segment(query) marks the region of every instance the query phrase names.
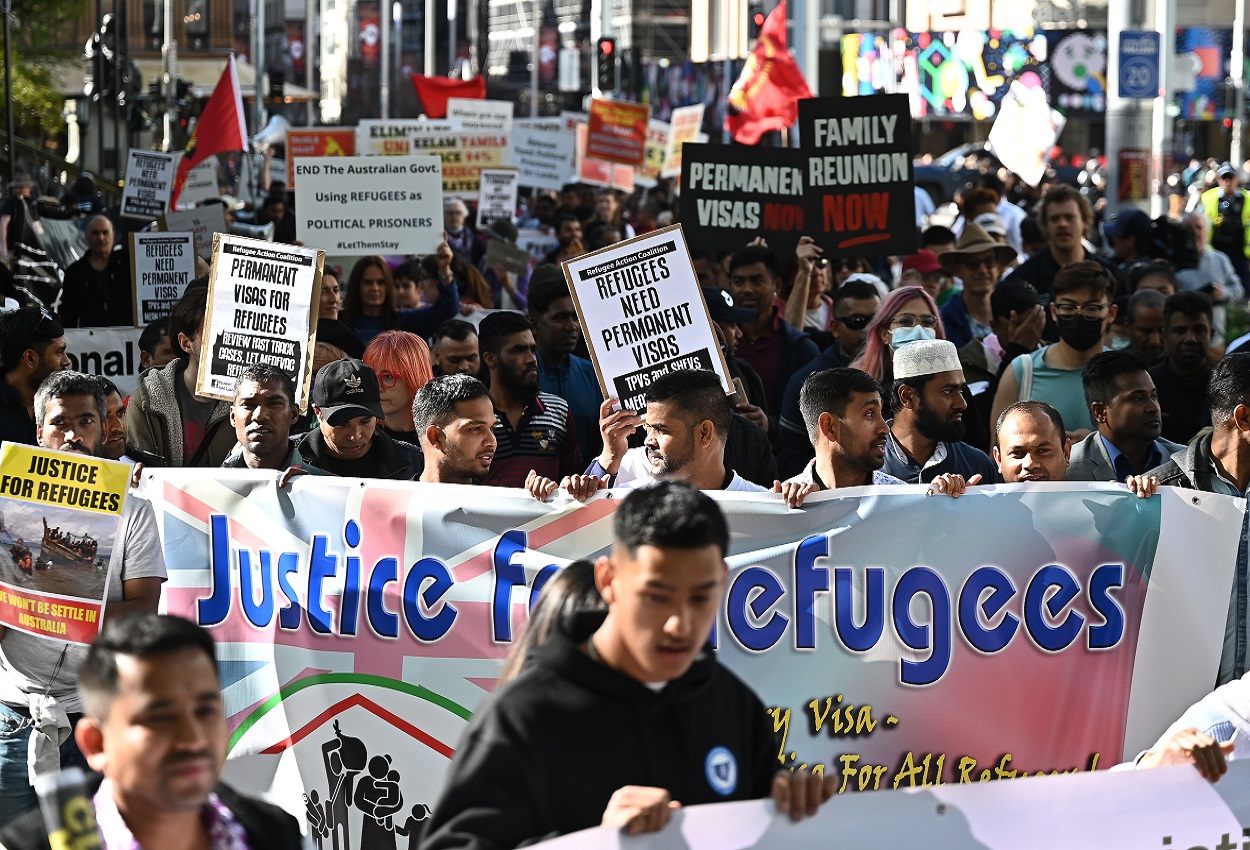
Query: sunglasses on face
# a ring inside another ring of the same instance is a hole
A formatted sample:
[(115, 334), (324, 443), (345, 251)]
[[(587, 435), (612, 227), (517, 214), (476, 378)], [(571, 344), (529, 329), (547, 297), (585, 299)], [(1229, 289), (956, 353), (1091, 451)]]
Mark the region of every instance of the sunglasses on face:
[(868, 325), (873, 317), (857, 314), (852, 314), (845, 316), (834, 317), (849, 330), (862, 330)]

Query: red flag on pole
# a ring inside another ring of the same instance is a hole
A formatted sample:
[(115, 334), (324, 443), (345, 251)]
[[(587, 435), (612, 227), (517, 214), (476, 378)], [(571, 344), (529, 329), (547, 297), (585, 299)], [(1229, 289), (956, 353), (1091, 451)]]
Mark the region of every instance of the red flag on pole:
[(448, 98), (461, 98), (484, 99), (486, 95), (486, 85), (484, 77), (479, 76), (466, 80), (459, 80), (442, 77), (433, 77), (410, 73), (410, 77), (425, 110), (426, 115), (430, 118), (446, 118)]
[[(173, 184), (169, 206), (172, 210), (185, 183), (188, 172), (198, 164), (214, 154), (246, 150), (247, 144), (243, 106), (235, 61), (232, 54), (217, 86), (209, 98), (188, 142)], [(258, 79), (257, 96), (261, 96)]]
[(797, 100), (813, 96), (796, 62), (787, 49), (786, 28), (786, 1), (782, 0), (767, 17), (752, 52), (747, 59), (741, 75), (730, 91), (726, 128), (737, 142), (755, 144), (765, 132), (787, 128), (797, 120)]

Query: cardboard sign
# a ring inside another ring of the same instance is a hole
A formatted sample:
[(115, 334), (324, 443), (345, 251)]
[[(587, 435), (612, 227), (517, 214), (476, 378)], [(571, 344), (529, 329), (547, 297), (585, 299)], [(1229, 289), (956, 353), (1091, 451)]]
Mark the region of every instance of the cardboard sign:
[(448, 98), (446, 118), (450, 121), (457, 122), (466, 130), (494, 130), (509, 134), (513, 125), (513, 103), (509, 101), (496, 101), (480, 99), (458, 98)]
[(299, 180), (296, 191), (297, 232), (301, 241), (311, 245), (323, 245), (335, 255), (421, 254), (434, 252), (443, 237), (441, 160), (432, 156), (400, 157), (303, 157), (294, 165)]
[(1038, 186), (1046, 172), (1046, 156), (1062, 131), (1066, 120), (1062, 114), (1050, 107), (1044, 89), (1031, 88), (1018, 81), (1013, 81), (1001, 104), (1000, 109), (988, 136), (990, 147), (1005, 167), (1017, 174), (1030, 186)]
[(517, 206), (518, 182), (518, 172), (514, 169), (481, 169), (480, 174), (480, 187), (477, 212), (477, 225), (479, 229), (486, 227), (490, 222), (500, 219), (514, 220)]
[(668, 123), (653, 119), (649, 122), (645, 152), (644, 164), (635, 170), (635, 181), (639, 186), (650, 187), (656, 185), (661, 172), (669, 145), (671, 128)]
[(735, 391), (706, 307), (679, 224), (674, 225), (562, 263), (604, 396), (618, 398), (623, 409), (645, 410), (644, 391), (655, 380), (678, 369), (703, 369), (717, 372), (727, 395)]
[(912, 124), (907, 94), (803, 99), (799, 101), (799, 125), (806, 165), (804, 169), (808, 232), (817, 235), (823, 248), (847, 257), (914, 254), (916, 243)]
[(195, 235), (196, 252), (199, 256), (207, 258), (213, 250), (213, 238), (214, 234), (227, 232), (224, 206), (220, 204), (207, 204), (190, 210), (167, 213), (160, 221), (161, 230), (165, 232), (189, 232)]
[(284, 245), (219, 233), (215, 238), (209, 280), (208, 307), (201, 336), (201, 354), (195, 394), (232, 401), (237, 376), (250, 364), (268, 362), (293, 377), (299, 407), (306, 410), (311, 377), (312, 355), (325, 251)]
[(559, 119), (516, 119), (513, 123), (512, 146), (512, 159), (518, 170), (520, 185), (559, 191), (565, 183), (569, 182), (574, 170), (575, 142), (575, 126), (573, 132), (565, 131)]
[(144, 327), (155, 320), (168, 317), (187, 285), (195, 276), (195, 235), (188, 232), (146, 232), (131, 234), (131, 265), (133, 302), (135, 306), (134, 323), (136, 327)]
[(0, 625), (61, 643), (90, 644), (98, 634), (104, 612), (109, 575), (114, 569), (113, 559), (131, 472), (131, 464), (6, 442), (0, 450), (0, 517)]
[(529, 252), (510, 243), (494, 238), (488, 238), (485, 256), (485, 263), (487, 268), (502, 266), (508, 272), (515, 275), (523, 274), (530, 266), (533, 260)]
[(791, 256), (801, 235), (815, 232), (807, 228), (804, 200), (806, 158), (798, 150), (738, 145), (688, 144), (683, 147), (681, 209), (683, 232), (691, 248), (701, 250), (719, 250), (744, 246), (758, 236), (763, 237), (770, 248), (781, 257)]
[(674, 108), (670, 117), (671, 130), (668, 137), (668, 146), (665, 153), (665, 160), (660, 172), (662, 178), (675, 177), (681, 175), (682, 146), (689, 142), (703, 142), (707, 140), (706, 135), (700, 132), (704, 114), (704, 104)]
[(639, 168), (644, 163), (650, 107), (644, 104), (596, 98), (591, 100), (588, 119), (587, 157)]
[(340, 157), (356, 155), (356, 132), (350, 129), (320, 128), (288, 130), (286, 139), (287, 157), (287, 190), (294, 190), (296, 185), (295, 178), (294, 162), (297, 158), (318, 156), (329, 157), (336, 156)]
[(414, 133), (419, 135), (455, 133), (459, 128), (459, 123), (445, 120), (395, 120), (363, 119), (358, 123), (355, 133), (355, 155), (409, 155), (413, 153), (412, 137)]
[(591, 185), (612, 187), (627, 192), (633, 192), (635, 171), (632, 167), (590, 157), (585, 153), (588, 131), (586, 123), (579, 123), (576, 128), (577, 162), (576, 181)]
[(182, 190), (179, 194), (176, 205), (177, 210), (190, 210), (196, 208), (201, 201), (211, 198), (219, 197), (218, 163), (215, 157), (211, 157), (194, 167), (189, 171)]
[(145, 220), (158, 218), (166, 212), (176, 170), (175, 166), (177, 158), (176, 154), (131, 149), (129, 156), (121, 205), (121, 216)]

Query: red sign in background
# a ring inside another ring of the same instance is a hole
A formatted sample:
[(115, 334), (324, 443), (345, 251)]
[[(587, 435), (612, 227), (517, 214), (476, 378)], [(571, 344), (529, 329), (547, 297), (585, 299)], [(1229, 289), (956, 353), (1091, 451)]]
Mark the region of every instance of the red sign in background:
[(588, 115), (588, 130), (586, 155), (592, 158), (637, 167), (644, 165), (650, 109), (647, 105), (623, 101), (592, 99)]
[(0, 587), (0, 623), (35, 635), (49, 637), (81, 644), (89, 644), (95, 639), (99, 631), (102, 606), (94, 602), (38, 592), (26, 592), (10, 586)]

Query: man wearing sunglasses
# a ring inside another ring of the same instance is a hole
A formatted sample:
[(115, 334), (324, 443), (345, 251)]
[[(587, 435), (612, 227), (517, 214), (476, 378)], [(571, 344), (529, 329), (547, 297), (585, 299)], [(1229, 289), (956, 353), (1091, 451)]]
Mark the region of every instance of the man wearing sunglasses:
[(62, 324), (50, 314), (38, 307), (27, 307), (17, 310), (0, 313), (0, 367), (3, 371), (3, 379), (0, 383), (0, 440), (31, 445), (37, 443), (34, 410), (34, 396), (41, 383), (52, 373), (66, 369), (70, 366)]
[(1217, 171), (1217, 185), (1203, 192), (1200, 198), (1201, 209), (1211, 224), (1208, 238), (1210, 246), (1228, 256), (1244, 288), (1250, 280), (1250, 266), (1247, 262), (1247, 257), (1250, 253), (1250, 204), (1246, 201), (1250, 193), (1240, 187), (1240, 176), (1237, 168), (1226, 162)]

